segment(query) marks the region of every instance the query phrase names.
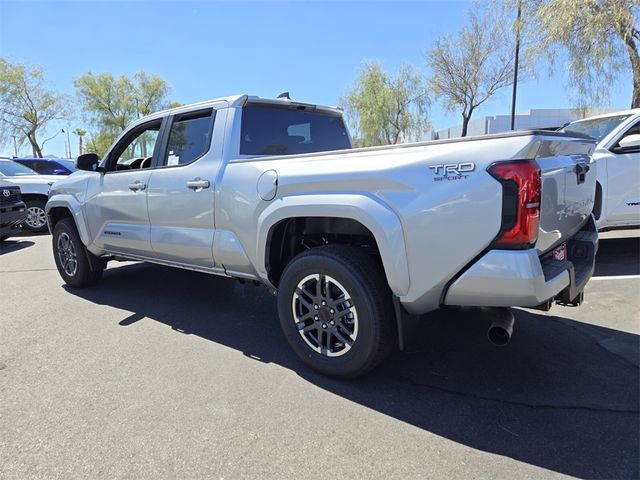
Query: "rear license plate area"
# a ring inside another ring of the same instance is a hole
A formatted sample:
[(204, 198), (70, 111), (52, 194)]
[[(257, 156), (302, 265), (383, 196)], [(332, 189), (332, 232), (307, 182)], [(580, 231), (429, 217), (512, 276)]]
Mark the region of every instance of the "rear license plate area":
[(563, 243), (563, 244), (555, 248), (552, 252), (552, 259), (560, 261), (564, 261), (568, 260), (567, 255), (567, 247), (566, 243)]

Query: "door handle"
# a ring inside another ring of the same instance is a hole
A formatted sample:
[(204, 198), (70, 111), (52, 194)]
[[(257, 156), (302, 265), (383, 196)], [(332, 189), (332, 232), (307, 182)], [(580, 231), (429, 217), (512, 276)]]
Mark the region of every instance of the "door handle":
[(192, 180), (188, 181), (187, 182), (187, 187), (196, 191), (210, 187), (210, 183), (208, 180), (204, 180), (198, 177)]
[(128, 187), (131, 191), (145, 190), (147, 186), (146, 184), (139, 181), (135, 181), (134, 183), (130, 183)]

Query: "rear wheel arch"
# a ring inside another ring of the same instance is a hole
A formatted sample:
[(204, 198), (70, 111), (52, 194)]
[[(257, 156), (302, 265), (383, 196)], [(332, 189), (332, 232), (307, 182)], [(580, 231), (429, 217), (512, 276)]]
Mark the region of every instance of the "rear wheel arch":
[[(365, 194), (319, 194), (317, 195), (293, 195), (272, 203), (261, 213), (257, 220), (257, 237), (255, 255), (255, 263), (259, 276), (266, 282), (276, 287), (278, 279), (278, 267), (273, 253), (284, 244), (277, 241), (280, 230), (273, 228), (292, 219), (303, 218), (305, 224), (320, 225), (320, 233), (327, 233), (323, 222), (329, 222), (331, 238), (319, 244), (317, 242), (305, 247), (323, 245), (334, 243), (372, 247), (375, 243), (375, 248), (368, 248), (369, 252), (375, 251), (381, 261), (389, 287), (396, 296), (407, 295), (410, 285), (409, 266), (407, 258), (404, 230), (397, 213), (379, 199)], [(363, 243), (350, 239), (354, 235), (358, 237), (366, 237), (370, 240)], [(285, 240), (289, 237), (290, 231), (285, 231)], [(286, 262), (279, 266), (282, 270)], [(287, 260), (290, 255), (283, 255)], [(324, 220), (311, 220), (319, 218)]]
[(290, 217), (281, 220), (272, 226), (269, 230), (265, 247), (265, 265), (269, 280), (275, 287), (279, 284), (281, 276), (288, 263), (299, 254), (308, 249), (324, 245), (348, 245), (360, 248), (371, 256), (380, 261), (380, 251), (374, 235), (368, 228), (358, 221), (351, 218), (339, 217)]

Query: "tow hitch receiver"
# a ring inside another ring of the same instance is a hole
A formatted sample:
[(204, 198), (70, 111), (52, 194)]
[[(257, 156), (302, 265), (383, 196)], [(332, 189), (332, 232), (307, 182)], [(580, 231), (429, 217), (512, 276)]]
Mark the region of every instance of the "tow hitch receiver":
[(579, 306), (583, 303), (584, 299), (584, 291), (579, 292), (579, 294), (572, 299), (569, 298), (570, 290), (571, 289), (567, 288), (558, 296), (556, 301), (559, 305), (575, 307)]

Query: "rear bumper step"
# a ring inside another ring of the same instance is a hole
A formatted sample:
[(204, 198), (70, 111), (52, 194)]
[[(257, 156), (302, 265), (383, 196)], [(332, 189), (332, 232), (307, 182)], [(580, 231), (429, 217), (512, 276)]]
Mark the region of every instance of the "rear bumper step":
[(535, 249), (521, 250), (490, 250), (451, 284), (445, 296), (444, 304), (454, 306), (481, 306), (500, 307), (517, 306), (548, 309), (554, 300), (565, 305), (576, 305), (582, 302), (582, 292), (586, 284), (593, 274), (598, 243), (598, 239), (594, 221), (592, 216), (583, 229), (567, 242), (567, 261), (554, 260), (549, 253), (540, 259)]
[(592, 276), (595, 269), (595, 259), (598, 247), (598, 235), (594, 223), (593, 230), (582, 230), (567, 243), (567, 249), (568, 257), (566, 269), (569, 273), (570, 281), (569, 286), (564, 289), (555, 299), (559, 304), (567, 306), (579, 306), (582, 302), (584, 289), (587, 283)]

